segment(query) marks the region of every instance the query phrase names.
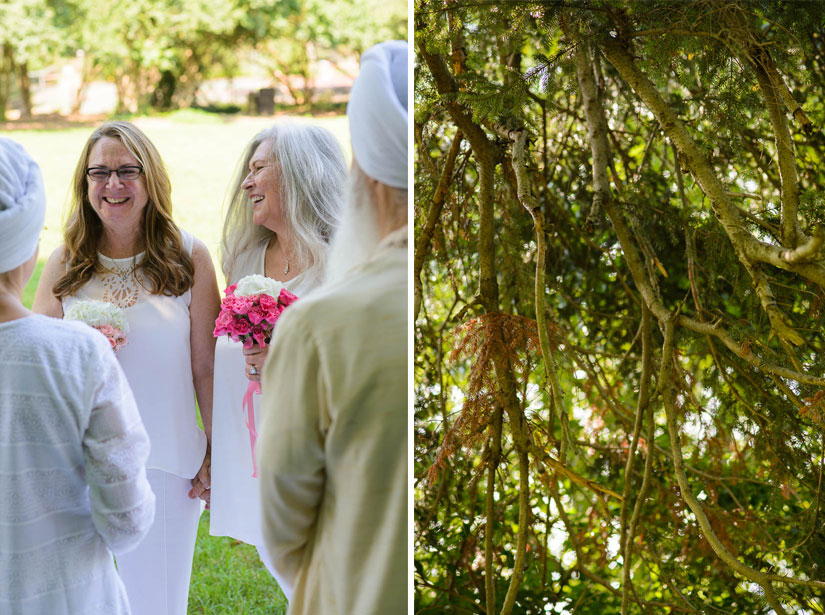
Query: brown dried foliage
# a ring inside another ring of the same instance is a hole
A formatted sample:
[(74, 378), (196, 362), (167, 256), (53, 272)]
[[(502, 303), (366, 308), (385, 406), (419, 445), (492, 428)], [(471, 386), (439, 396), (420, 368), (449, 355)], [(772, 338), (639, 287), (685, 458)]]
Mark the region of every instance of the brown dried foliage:
[(434, 481), (451, 456), (462, 446), (467, 447), (476, 445), (482, 438), (496, 404), (497, 389), (493, 357), (497, 355), (507, 356), (514, 368), (514, 373), (523, 381), (529, 377), (531, 368), (530, 353), (537, 353), (540, 348), (536, 321), (522, 316), (495, 312), (473, 318), (452, 330), (456, 340), (449, 358), (454, 363), (463, 355), (471, 359), (469, 380), (461, 413), (447, 431), (436, 454), (435, 460), (427, 472), (428, 481)]
[(806, 405), (799, 409), (799, 415), (810, 419), (816, 423), (822, 428), (825, 428), (825, 391), (820, 390), (811, 397), (803, 400)]

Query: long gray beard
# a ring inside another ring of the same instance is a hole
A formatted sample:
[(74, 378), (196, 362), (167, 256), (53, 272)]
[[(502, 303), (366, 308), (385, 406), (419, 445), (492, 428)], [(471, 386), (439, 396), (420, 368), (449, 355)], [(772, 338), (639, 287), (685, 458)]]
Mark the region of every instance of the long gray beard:
[(367, 261), (373, 253), (380, 241), (380, 235), (374, 209), (371, 203), (364, 174), (358, 170), (351, 174), (346, 201), (340, 224), (333, 237), (326, 261), (325, 284), (343, 279), (355, 267)]

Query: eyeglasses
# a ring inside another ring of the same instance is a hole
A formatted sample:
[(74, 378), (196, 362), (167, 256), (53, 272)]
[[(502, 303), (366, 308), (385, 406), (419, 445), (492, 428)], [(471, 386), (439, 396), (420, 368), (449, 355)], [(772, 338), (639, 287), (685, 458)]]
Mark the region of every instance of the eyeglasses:
[(86, 174), (92, 181), (99, 182), (103, 182), (107, 181), (112, 173), (116, 173), (120, 180), (131, 181), (138, 179), (144, 168), (137, 166), (124, 166), (117, 169), (108, 169), (104, 167), (86, 168)]

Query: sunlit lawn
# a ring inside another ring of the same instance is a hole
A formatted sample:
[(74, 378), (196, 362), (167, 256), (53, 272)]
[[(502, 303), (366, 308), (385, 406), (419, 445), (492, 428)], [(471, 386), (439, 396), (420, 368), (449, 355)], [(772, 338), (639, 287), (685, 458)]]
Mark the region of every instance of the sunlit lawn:
[[(205, 242), (219, 271), (217, 256), (225, 194), (243, 148), (258, 131), (283, 118), (244, 118), (230, 119), (198, 112), (185, 111), (166, 117), (137, 118), (133, 120), (157, 146), (167, 166), (173, 186), (174, 218), (179, 225)], [(286, 611), (286, 601), (277, 585), (261, 563), (255, 548), (232, 539), (208, 536), (209, 515), (207, 511), (201, 518), (190, 592), (189, 615), (283, 615)], [(45, 258), (61, 243), (61, 232), (70, 179), (79, 154), (93, 126), (57, 130), (5, 131), (3, 135), (22, 143), (40, 165), (44, 175), (47, 195), (46, 229), (41, 236), (40, 260), (31, 281), (24, 292), (24, 302), (30, 307)], [(300, 118), (326, 127), (337, 136), (348, 159), (350, 155), (347, 118), (339, 116), (327, 118)], [(224, 281), (219, 272), (219, 284)]]
[(271, 576), (261, 562), (255, 548), (231, 538), (208, 536), (209, 511), (205, 511), (201, 517), (193, 567), (188, 610), (189, 615), (283, 615), (286, 611), (286, 599)]

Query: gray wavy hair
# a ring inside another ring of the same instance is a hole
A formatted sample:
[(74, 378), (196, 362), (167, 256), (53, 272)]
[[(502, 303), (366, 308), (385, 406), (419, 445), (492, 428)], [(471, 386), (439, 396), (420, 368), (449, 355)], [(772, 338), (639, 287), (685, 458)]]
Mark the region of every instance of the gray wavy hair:
[(344, 157), (338, 141), (328, 130), (314, 125), (294, 122), (282, 122), (262, 131), (250, 142), (241, 158), (232, 187), (223, 228), (221, 244), (221, 266), (227, 281), (231, 280), (233, 267), (241, 254), (273, 236), (274, 232), (253, 222), (253, 213), (242, 185), (249, 171), (248, 164), (260, 144), (268, 140), (271, 147), (271, 162), (280, 169), (280, 191), (282, 214), (294, 246), (293, 258), (314, 275), (322, 278), (326, 263), (326, 254), (330, 239), (338, 225), (344, 200), (347, 172)]

